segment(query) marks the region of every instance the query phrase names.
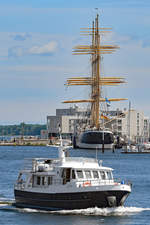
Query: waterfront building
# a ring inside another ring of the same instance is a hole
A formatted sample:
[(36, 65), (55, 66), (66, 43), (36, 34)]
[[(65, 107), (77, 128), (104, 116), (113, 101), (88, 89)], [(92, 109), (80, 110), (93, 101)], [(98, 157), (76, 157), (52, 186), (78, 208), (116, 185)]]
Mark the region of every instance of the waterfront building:
[(64, 109), (56, 109), (56, 116), (47, 116), (47, 124), (48, 136), (51, 137), (51, 136), (56, 137), (60, 131), (61, 130), (62, 135), (66, 137), (69, 137), (76, 132), (76, 129), (80, 129), (79, 128), (82, 124), (82, 128), (83, 127), (85, 123), (85, 127), (89, 122), (90, 114), (89, 116), (89, 111), (86, 110), (78, 107), (78, 106), (74, 105), (76, 106)]
[(150, 133), (149, 130), (150, 126), (149, 125), (149, 118), (144, 116), (144, 112), (135, 110), (134, 109), (128, 110), (125, 109), (122, 111), (118, 109), (115, 111), (110, 111), (109, 115), (112, 117), (112, 120), (105, 125), (110, 128), (111, 127), (115, 135), (118, 136), (122, 137), (127, 140), (129, 140), (136, 143), (148, 142)]
[[(123, 109), (125, 110), (115, 109), (117, 110), (109, 111), (107, 112), (107, 116), (112, 119), (104, 121), (105, 128), (107, 128), (113, 131), (115, 135), (124, 138), (126, 141), (130, 139), (133, 142), (139, 143), (144, 142), (148, 142), (150, 133), (149, 118), (144, 116), (144, 112), (135, 110), (133, 109), (129, 110)], [(90, 118), (90, 110), (84, 109), (79, 107), (75, 105), (76, 106), (64, 109), (56, 109), (56, 115), (54, 116), (47, 116), (47, 125), (48, 137), (54, 136), (53, 137), (57, 136), (61, 129), (63, 136), (68, 137), (69, 137), (76, 132), (77, 129), (87, 127), (90, 123), (89, 124)]]

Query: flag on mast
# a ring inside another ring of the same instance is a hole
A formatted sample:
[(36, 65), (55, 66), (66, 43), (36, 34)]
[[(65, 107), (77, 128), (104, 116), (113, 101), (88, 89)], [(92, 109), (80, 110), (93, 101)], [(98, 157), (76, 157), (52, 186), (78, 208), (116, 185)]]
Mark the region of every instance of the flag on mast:
[(110, 106), (110, 102), (106, 97), (105, 100), (108, 108)]

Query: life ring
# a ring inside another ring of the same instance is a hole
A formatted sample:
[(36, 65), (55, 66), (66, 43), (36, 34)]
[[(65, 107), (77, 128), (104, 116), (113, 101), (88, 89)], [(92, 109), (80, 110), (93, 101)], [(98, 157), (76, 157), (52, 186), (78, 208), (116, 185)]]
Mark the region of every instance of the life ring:
[(83, 183), (83, 187), (90, 186), (91, 186), (91, 182), (89, 181), (87, 181)]

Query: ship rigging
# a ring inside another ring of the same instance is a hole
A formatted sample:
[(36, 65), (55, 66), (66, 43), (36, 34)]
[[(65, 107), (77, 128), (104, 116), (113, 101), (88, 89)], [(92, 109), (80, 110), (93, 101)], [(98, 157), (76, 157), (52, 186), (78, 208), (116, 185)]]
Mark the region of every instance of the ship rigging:
[[(68, 86), (79, 85), (90, 85), (91, 87), (91, 97), (90, 99), (72, 100), (65, 101), (62, 103), (81, 103), (86, 102), (86, 103), (90, 102), (91, 104), (91, 125), (99, 130), (100, 126), (100, 102), (106, 102), (106, 98), (102, 98), (101, 88), (105, 85), (110, 86), (118, 85), (124, 83), (125, 83), (125, 79), (122, 77), (102, 77), (100, 71), (100, 62), (103, 54), (110, 54), (114, 52), (115, 50), (119, 48), (119, 46), (115, 45), (102, 45), (101, 42), (101, 35), (110, 31), (110, 28), (99, 28), (99, 15), (97, 14), (95, 21), (95, 23), (93, 20), (93, 26), (90, 28), (84, 28), (81, 30), (83, 35), (91, 35), (92, 37), (92, 44), (90, 45), (79, 45), (74, 47), (73, 54), (76, 55), (84, 55), (89, 54), (91, 55), (92, 69), (92, 73), (91, 77), (75, 77), (67, 79), (66, 85)], [(127, 100), (126, 98), (111, 98), (107, 99), (110, 101), (116, 101)]]
[[(68, 78), (66, 82), (67, 87), (68, 86), (75, 86), (81, 85), (79, 86), (86, 85), (91, 86), (91, 88), (90, 99), (71, 100), (67, 100), (62, 103), (90, 103), (91, 107), (90, 108), (90, 121), (91, 133), (93, 128), (94, 129), (98, 131), (99, 131), (103, 129), (104, 131), (104, 120), (107, 119), (107, 124), (109, 119), (108, 117), (103, 115), (102, 110), (101, 106), (100, 108), (100, 103), (107, 102), (112, 102), (116, 101), (127, 100), (126, 98), (104, 98), (102, 95), (102, 87), (105, 86), (112, 86), (119, 85), (125, 83), (125, 79), (122, 77), (106, 77), (102, 76), (101, 71), (101, 67), (102, 55), (105, 54), (110, 54), (114, 52), (116, 52), (114, 51), (120, 47), (116, 45), (105, 45), (101, 44), (101, 36), (106, 33), (110, 32), (111, 28), (107, 28), (99, 27), (99, 16), (97, 13), (97, 15), (94, 22), (93, 20), (92, 27), (86, 28), (82, 28), (81, 30), (81, 34), (85, 35), (89, 35), (93, 38), (90, 45), (78, 45), (74, 47), (73, 52), (74, 55), (87, 55), (87, 54), (91, 56), (91, 66), (92, 68), (90, 77), (76, 77)], [(92, 141), (91, 145), (85, 145), (80, 147), (85, 148), (100, 148), (102, 147), (98, 144), (102, 144), (101, 141), (96, 141), (95, 143)], [(84, 141), (82, 137), (81, 136), (80, 140)], [(106, 135), (100, 134), (100, 136), (104, 136)], [(108, 146), (108, 148), (113, 148), (109, 146)], [(85, 144), (89, 144), (91, 143), (87, 143)]]

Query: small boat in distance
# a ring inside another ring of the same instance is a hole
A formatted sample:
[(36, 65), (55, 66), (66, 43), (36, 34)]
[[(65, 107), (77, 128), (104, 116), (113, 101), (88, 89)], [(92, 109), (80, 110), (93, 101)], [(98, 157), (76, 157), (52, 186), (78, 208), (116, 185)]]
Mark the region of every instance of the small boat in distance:
[(15, 200), (15, 204), (17, 207), (43, 209), (47, 210), (78, 209), (84, 209), (94, 207), (98, 207), (102, 208), (107, 207), (113, 207), (122, 206), (127, 198), (131, 191), (131, 183), (123, 181), (118, 181), (113, 178), (112, 168), (102, 166), (102, 162), (94, 158), (72, 157), (66, 157), (65, 154), (66, 149), (63, 145), (61, 139), (61, 145), (58, 149), (59, 157), (55, 159), (53, 158), (35, 158), (30, 161), (29, 165), (29, 159), (27, 164), (24, 169), (20, 171), (18, 178), (16, 182), (14, 190)]
[(121, 152), (121, 153), (128, 154), (150, 154), (150, 143), (142, 143), (144, 144), (140, 143), (142, 144), (132, 145), (133, 144), (125, 146), (124, 146)]

